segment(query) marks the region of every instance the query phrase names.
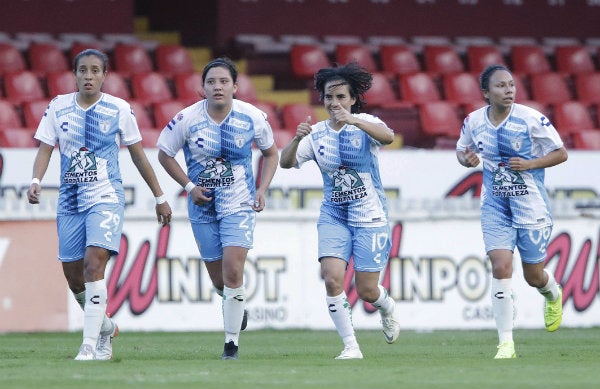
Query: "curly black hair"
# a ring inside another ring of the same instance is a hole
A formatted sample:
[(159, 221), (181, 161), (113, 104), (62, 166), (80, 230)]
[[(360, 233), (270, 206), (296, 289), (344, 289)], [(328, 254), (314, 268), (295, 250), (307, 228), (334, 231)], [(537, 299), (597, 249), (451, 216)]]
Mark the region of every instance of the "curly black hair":
[(372, 74), (355, 62), (351, 62), (347, 64), (330, 68), (325, 68), (321, 69), (315, 74), (314, 81), (315, 88), (319, 93), (321, 101), (324, 96), (326, 83), (336, 80), (339, 80), (348, 85), (351, 97), (355, 98), (356, 102), (351, 108), (351, 113), (359, 113), (365, 104), (364, 97), (365, 92), (372, 86)]

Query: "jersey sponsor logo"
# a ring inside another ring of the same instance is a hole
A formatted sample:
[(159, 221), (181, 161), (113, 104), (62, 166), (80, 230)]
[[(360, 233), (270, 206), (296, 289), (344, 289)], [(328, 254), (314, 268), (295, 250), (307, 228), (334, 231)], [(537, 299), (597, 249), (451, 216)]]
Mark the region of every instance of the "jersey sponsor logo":
[(235, 118), (230, 118), (228, 124), (233, 127), (245, 130), (248, 130), (250, 127), (250, 123), (245, 121), (240, 120)]
[(505, 124), (505, 128), (506, 130), (516, 132), (523, 133), (527, 131), (527, 129), (526, 125), (520, 124), (514, 122), (510, 122), (510, 121)]
[(363, 198), (367, 196), (367, 192), (363, 182), (357, 172), (353, 169), (348, 168), (344, 166), (340, 166), (332, 175), (333, 183), (331, 197), (330, 201), (334, 203), (342, 203)]
[(505, 163), (500, 163), (497, 169), (493, 171), (494, 177), (492, 183), (492, 195), (499, 197), (506, 197), (523, 196), (529, 194), (527, 186), (520, 173), (507, 167)]
[(88, 182), (97, 182), (98, 176), (97, 165), (95, 155), (93, 152), (82, 146), (78, 151), (74, 151), (71, 156), (70, 165), (63, 178), (64, 183), (72, 184)]
[(221, 158), (217, 158), (213, 159), (207, 159), (205, 163), (205, 168), (198, 176), (198, 181), (196, 185), (211, 189), (221, 187), (227, 187), (232, 185), (235, 181), (230, 161), (227, 161)]
[(70, 106), (59, 110), (55, 112), (55, 116), (58, 118), (62, 116), (66, 115), (75, 111), (75, 107), (74, 106)]
[(99, 105), (97, 105), (94, 110), (96, 113), (112, 117), (116, 117), (118, 113), (118, 111), (114, 109), (109, 108), (105, 106)]

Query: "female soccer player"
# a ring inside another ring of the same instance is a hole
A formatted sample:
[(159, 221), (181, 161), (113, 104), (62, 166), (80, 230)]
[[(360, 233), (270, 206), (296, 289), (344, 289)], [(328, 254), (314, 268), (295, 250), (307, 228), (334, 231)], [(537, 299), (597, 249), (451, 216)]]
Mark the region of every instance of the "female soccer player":
[(514, 305), (511, 287), (513, 268), (513, 253), (516, 245), (520, 253), (525, 281), (545, 296), (545, 326), (548, 331), (557, 331), (562, 319), (562, 292), (552, 273), (544, 269), (544, 261), (553, 223), (544, 182), (544, 169), (567, 161), (567, 152), (557, 131), (543, 114), (529, 107), (515, 103), (515, 87), (512, 75), (506, 67), (499, 65), (491, 65), (480, 74), (480, 86), (489, 105), (470, 113), (464, 121), (456, 149), (459, 163), (466, 167), (475, 167), (480, 163), (478, 153), (483, 160), (483, 184), (481, 196), (481, 222), (485, 248), (492, 264), (492, 282), (491, 291), (492, 305), (500, 342), (495, 359), (516, 358), (513, 336), (513, 325)]

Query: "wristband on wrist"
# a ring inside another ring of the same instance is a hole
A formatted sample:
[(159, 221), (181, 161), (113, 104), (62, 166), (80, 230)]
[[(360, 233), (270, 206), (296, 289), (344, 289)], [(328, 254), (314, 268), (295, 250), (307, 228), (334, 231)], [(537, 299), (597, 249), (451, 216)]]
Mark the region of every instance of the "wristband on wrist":
[(37, 178), (32, 178), (31, 183), (32, 184), (36, 184), (40, 185), (40, 180)]
[(155, 196), (156, 204), (157, 205), (159, 205), (164, 203), (168, 200), (166, 200), (166, 196), (164, 194), (156, 197)]
[(197, 186), (192, 182), (191, 181), (187, 183), (184, 188), (186, 192), (190, 193), (192, 189), (193, 189)]

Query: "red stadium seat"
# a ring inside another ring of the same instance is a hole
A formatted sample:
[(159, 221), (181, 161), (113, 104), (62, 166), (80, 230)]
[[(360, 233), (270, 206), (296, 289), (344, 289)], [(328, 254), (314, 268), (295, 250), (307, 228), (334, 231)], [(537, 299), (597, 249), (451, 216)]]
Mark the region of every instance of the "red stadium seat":
[(155, 54), (157, 70), (164, 75), (170, 78), (177, 74), (191, 73), (194, 72), (194, 66), (190, 54), (185, 47), (177, 44), (159, 44), (155, 50)]
[(0, 43), (0, 75), (3, 75), (5, 73), (22, 71), (27, 69), (25, 59), (21, 51), (11, 44), (9, 43)]
[(4, 84), (6, 95), (6, 99), (16, 105), (20, 105), (24, 102), (46, 99), (44, 92), (37, 76), (32, 71), (20, 71), (22, 72), (7, 73), (4, 77)]
[(396, 75), (406, 74), (420, 72), (421, 68), (419, 61), (413, 50), (409, 47), (404, 45), (385, 45), (380, 47), (379, 51), (380, 55), (382, 70), (388, 73)]
[(512, 71), (518, 74), (529, 75), (541, 73), (546, 73), (552, 71), (549, 60), (541, 47), (529, 45), (511, 46), (510, 56), (512, 61)]
[(555, 104), (553, 107), (553, 123), (558, 132), (562, 134), (571, 134), (583, 130), (596, 129), (596, 125), (595, 125), (590, 112), (585, 104), (577, 101), (567, 101), (567, 102)]
[(253, 103), (257, 108), (261, 110), (267, 115), (267, 119), (273, 130), (278, 129), (282, 129), (281, 121), (279, 117), (278, 113), (274, 105), (266, 102), (257, 101)]
[(298, 103), (289, 103), (283, 105), (281, 109), (282, 119), (284, 128), (295, 131), (298, 124), (307, 120), (309, 116), (314, 124), (317, 120), (316, 113), (314, 109), (310, 104)]
[(46, 79), (48, 91), (48, 95), (51, 97), (71, 93), (77, 91), (77, 87), (74, 73), (68, 70), (64, 70), (66, 71), (49, 73), (46, 75)]
[(464, 65), (457, 51), (452, 46), (446, 45), (426, 45), (423, 50), (425, 70), (430, 73), (435, 74), (444, 74), (460, 72), (464, 72)]
[(575, 76), (575, 89), (577, 97), (577, 100), (587, 104), (593, 104), (600, 105), (600, 72), (593, 73), (579, 74)]
[(155, 124), (149, 112), (145, 106), (141, 103), (137, 101), (131, 100), (129, 102), (132, 109), (135, 115), (138, 126), (141, 129), (151, 128), (155, 128)]
[(467, 104), (484, 102), (484, 97), (479, 85), (479, 82), (473, 73), (465, 72), (459, 73), (447, 74), (443, 76), (443, 86), (445, 94), (445, 99), (462, 105)]
[(595, 71), (594, 63), (587, 48), (583, 46), (556, 46), (554, 55), (556, 60), (557, 71), (566, 73), (573, 75), (587, 73), (591, 73)]
[(555, 104), (571, 100), (572, 97), (565, 79), (561, 74), (550, 72), (548, 73), (538, 73), (531, 75), (530, 81), (531, 85), (532, 98), (537, 101), (547, 104)]
[(0, 129), (0, 147), (13, 148), (34, 148), (39, 146), (39, 141), (34, 138), (35, 133), (37, 129), (29, 128), (6, 128), (4, 129)]
[(155, 148), (159, 137), (162, 131), (162, 128), (144, 128), (140, 130), (142, 138), (142, 142), (141, 140), (142, 147), (147, 148)]
[(448, 101), (433, 101), (431, 102), (424, 103), (419, 106), (420, 121), (422, 132), (429, 137), (444, 136), (459, 138), (462, 122), (457, 115), (456, 106)]
[(600, 150), (600, 130), (583, 130), (578, 132), (577, 132), (572, 135), (573, 141), (573, 145), (576, 149), (587, 150)]
[(157, 128), (164, 128), (175, 116), (179, 112), (187, 106), (183, 102), (176, 100), (170, 100), (172, 101), (167, 101), (153, 104), (152, 108), (154, 115), (154, 121)]
[(143, 73), (133, 74), (131, 77), (131, 85), (134, 98), (145, 105), (172, 100), (173, 96), (166, 79), (163, 75), (157, 72), (152, 72), (148, 73)]
[(28, 49), (29, 58), (31, 71), (39, 75), (45, 75), (49, 73), (60, 72), (66, 71), (70, 69), (67, 59), (61, 48), (51, 43), (31, 43)]
[(518, 74), (513, 74), (515, 73), (512, 74), (515, 87), (515, 102), (527, 101), (531, 100), (531, 95), (523, 80), (523, 78)]
[(252, 79), (248, 75), (243, 73), (239, 73), (237, 77), (237, 90), (235, 94), (235, 98), (249, 103), (254, 103), (258, 101), (257, 95)]
[(23, 123), (19, 114), (12, 103), (8, 101), (4, 100), (0, 100), (0, 128), (16, 128), (23, 127)]
[(315, 74), (319, 69), (329, 67), (331, 66), (330, 61), (325, 51), (319, 45), (293, 45), (291, 49), (290, 56), (292, 72), (295, 77), (299, 79), (312, 80)]
[(108, 72), (105, 79), (102, 87), (102, 91), (109, 94), (123, 99), (128, 100), (132, 97), (130, 90), (125, 78), (121, 74), (117, 72)]
[(537, 101), (531, 100), (523, 100), (518, 102), (519, 103), (526, 106), (533, 108), (547, 117), (550, 117), (551, 112), (550, 107), (546, 104)]
[(131, 43), (130, 44), (120, 43), (115, 46), (113, 51), (115, 70), (126, 76), (136, 74), (152, 72), (154, 69), (152, 60), (149, 54), (146, 50), (143, 45)]
[[(71, 63), (73, 63), (75, 57), (81, 52), (87, 49), (95, 49), (100, 51), (104, 51), (103, 50), (102, 46), (98, 43), (93, 43), (87, 42), (89, 43), (79, 42), (74, 42), (71, 46), (68, 52), (68, 56)], [(107, 69), (110, 70), (112, 69)]]
[(278, 149), (282, 149), (288, 145), (291, 141), (295, 135), (295, 133), (290, 133), (292, 132), (282, 129), (273, 129), (273, 133), (274, 141)]
[(418, 73), (399, 75), (399, 86), (402, 100), (416, 104), (432, 101), (441, 100), (441, 95), (433, 79), (427, 73), (421, 72)]
[(204, 93), (201, 74), (197, 73), (188, 73), (186, 74), (178, 74), (173, 77), (173, 81), (176, 97), (179, 100), (184, 102), (185, 104), (190, 105), (205, 98), (204, 97)]
[(369, 110), (373, 108), (406, 108), (414, 105), (405, 101), (401, 101), (397, 96), (388, 78), (382, 73), (373, 73), (372, 76), (373, 76), (371, 88), (367, 90), (364, 96), (366, 104), (365, 109)]
[(25, 126), (31, 128), (37, 128), (41, 120), (47, 109), (49, 104), (49, 100), (38, 100), (36, 101), (26, 102), (22, 104), (22, 108), (24, 117)]
[(505, 65), (504, 56), (498, 47), (489, 45), (483, 45), (481, 46), (468, 46), (466, 55), (468, 63), (469, 71), (478, 74), (482, 72), (487, 66), (499, 64)]
[(370, 72), (377, 72), (378, 68), (370, 50), (368, 46), (360, 44), (338, 44), (335, 49), (335, 58), (337, 63), (342, 64), (346, 64), (352, 62), (356, 62)]

